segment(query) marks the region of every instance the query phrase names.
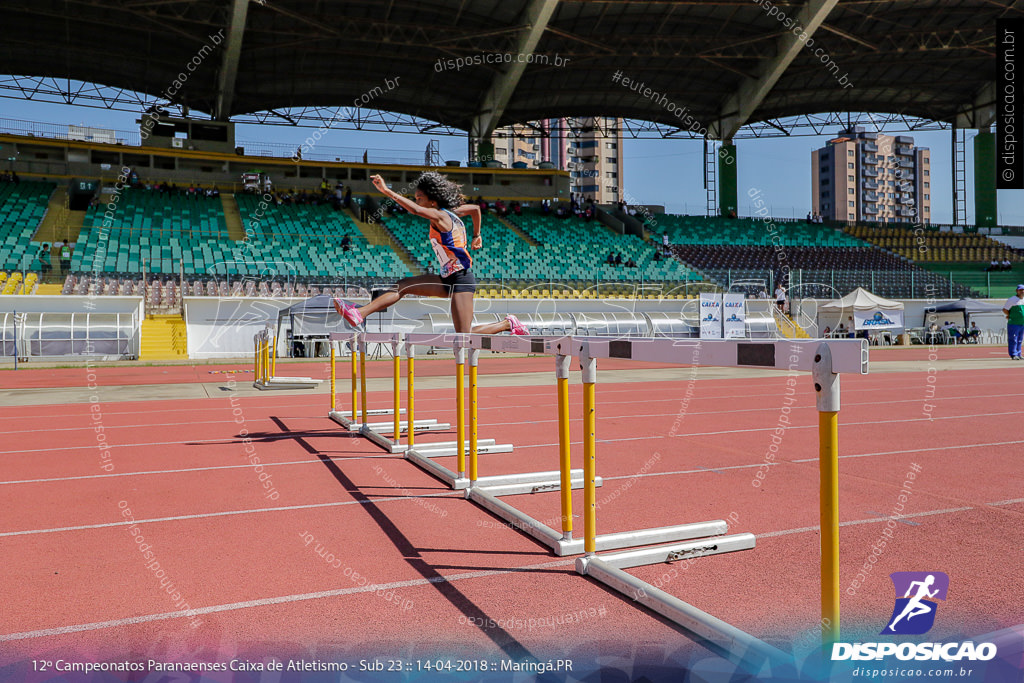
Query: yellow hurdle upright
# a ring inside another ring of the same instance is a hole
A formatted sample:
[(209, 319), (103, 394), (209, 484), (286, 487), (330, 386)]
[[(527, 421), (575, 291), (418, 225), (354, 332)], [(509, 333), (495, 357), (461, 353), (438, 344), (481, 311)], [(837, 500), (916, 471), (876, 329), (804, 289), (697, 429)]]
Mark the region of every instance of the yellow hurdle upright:
[(584, 462), (584, 522), (585, 526), (584, 550), (588, 556), (592, 556), (596, 551), (596, 410), (595, 402), (596, 359), (586, 356), (580, 356), (583, 374)]
[(353, 424), (357, 422), (358, 408), (358, 339), (357, 335), (353, 334), (350, 344), (351, 388), (351, 413), (350, 417)]
[(406, 349), (407, 363), (407, 443), (409, 448), (413, 448), (415, 442), (414, 415), (414, 346), (407, 342)]
[(263, 340), (263, 365), (264, 383), (267, 383), (271, 375), (270, 372), (270, 353), (269, 338)]
[(277, 338), (276, 333), (273, 338), (273, 342), (270, 351), (271, 355), (271, 359), (270, 376), (275, 378), (276, 374), (276, 360), (277, 342)]
[(560, 477), (562, 523), (563, 540), (572, 540), (573, 523), (572, 510), (570, 442), (569, 407), (569, 392), (568, 381), (571, 356), (556, 355), (557, 394), (559, 433)]
[(360, 382), (361, 398), (360, 396), (361, 408), (361, 421), (362, 425), (368, 424), (368, 411), (367, 404), (368, 400), (367, 393), (366, 364), (366, 343), (364, 339), (360, 339), (358, 344), (359, 350), (359, 362)]
[(820, 512), (821, 522), (822, 600), (822, 615), (823, 639), (827, 642), (835, 642), (838, 638), (840, 591), (839, 577), (838, 498), (838, 413), (831, 411), (819, 412)]
[(332, 340), (330, 343), (330, 409), (332, 412), (336, 410), (336, 367), (335, 344)]
[(465, 349), (457, 344), (454, 349), (456, 364), (456, 401), (457, 423), (457, 474), (460, 479), (465, 477), (465, 389), (464, 385), (465, 363)]
[(474, 487), (478, 478), (478, 368), (479, 350), (474, 348), (469, 351), (469, 391), (470, 395), (469, 428), (469, 440), (470, 444), (469, 455), (469, 479)]
[(392, 343), (393, 371), (393, 441), (396, 445), (400, 443), (400, 407), (401, 385), (400, 360), (400, 352), (398, 343)]
[(840, 620), (838, 473), (838, 412), (840, 408), (840, 375), (832, 371), (832, 355), (829, 345), (823, 342), (817, 350), (812, 373), (816, 391), (816, 406), (819, 413), (819, 482), (821, 561), (821, 614), (822, 640), (826, 644), (838, 641)]

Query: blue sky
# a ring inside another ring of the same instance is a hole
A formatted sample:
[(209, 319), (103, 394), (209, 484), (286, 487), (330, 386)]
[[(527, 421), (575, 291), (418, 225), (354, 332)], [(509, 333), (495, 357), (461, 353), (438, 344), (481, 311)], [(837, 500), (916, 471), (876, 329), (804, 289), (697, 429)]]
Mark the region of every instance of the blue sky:
[[(626, 193), (638, 203), (663, 204), (669, 212), (703, 215), (706, 200), (703, 186), (702, 143), (698, 140), (626, 140), (624, 144), (624, 180)], [(740, 215), (748, 215), (746, 192), (757, 187), (776, 217), (803, 217), (810, 210), (810, 153), (838, 132), (838, 128), (828, 136), (738, 140), (737, 145)], [(93, 108), (5, 99), (0, 99), (0, 117), (51, 123), (80, 124), (129, 131), (138, 131), (137, 114)], [(421, 157), (430, 139), (438, 139), (442, 159), (466, 159), (466, 139), (445, 136), (362, 132), (336, 129), (328, 131), (320, 144), (327, 146), (398, 150), (406, 152), (403, 156)], [(917, 145), (931, 148), (932, 163), (932, 214), (934, 222), (947, 223), (952, 219), (950, 132), (945, 131), (911, 133)], [(239, 125), (236, 129), (237, 142), (260, 140), (298, 146), (313, 130), (278, 126)], [(998, 192), (999, 223), (1005, 225), (1024, 225), (1024, 191), (1004, 190)], [(968, 180), (967, 203), (969, 220), (973, 223), (972, 132), (968, 133)], [(907, 134), (893, 128), (881, 132)]]

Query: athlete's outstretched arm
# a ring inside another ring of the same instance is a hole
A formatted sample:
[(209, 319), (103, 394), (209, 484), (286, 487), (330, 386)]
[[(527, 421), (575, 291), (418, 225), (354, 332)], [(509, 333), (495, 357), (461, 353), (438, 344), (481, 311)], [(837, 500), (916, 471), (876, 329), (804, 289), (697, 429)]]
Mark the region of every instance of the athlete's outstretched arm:
[[(375, 188), (386, 196), (394, 201), (411, 214), (425, 218), (433, 222), (437, 221), (444, 225), (450, 225), (450, 220), (443, 211), (420, 206), (411, 200), (390, 189), (380, 175), (373, 175), (371, 180)], [(450, 230), (449, 226), (445, 231)]]
[(482, 249), (482, 239), (481, 235), (482, 225), (482, 217), (480, 207), (474, 204), (463, 204), (453, 212), (460, 217), (469, 216), (473, 223), (473, 238), (471, 242), (471, 249)]

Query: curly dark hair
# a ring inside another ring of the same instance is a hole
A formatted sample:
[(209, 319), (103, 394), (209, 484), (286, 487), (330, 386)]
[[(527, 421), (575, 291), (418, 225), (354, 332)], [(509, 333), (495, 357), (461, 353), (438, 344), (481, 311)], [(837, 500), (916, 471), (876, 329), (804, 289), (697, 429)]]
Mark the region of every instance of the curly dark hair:
[(415, 189), (422, 191), (427, 198), (438, 203), (439, 208), (452, 210), (461, 206), (465, 201), (460, 185), (450, 180), (445, 176), (435, 171), (429, 171), (421, 174), (415, 182)]

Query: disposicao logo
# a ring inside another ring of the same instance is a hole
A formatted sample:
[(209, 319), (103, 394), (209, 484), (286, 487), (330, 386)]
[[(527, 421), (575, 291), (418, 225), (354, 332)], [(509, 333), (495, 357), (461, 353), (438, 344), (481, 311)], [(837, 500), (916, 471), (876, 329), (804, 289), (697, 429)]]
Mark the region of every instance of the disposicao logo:
[[(942, 572), (895, 572), (890, 575), (896, 594), (893, 612), (880, 635), (917, 635), (926, 633), (933, 627), (939, 602), (946, 600), (949, 584), (949, 576)], [(832, 661), (853, 660), (881, 660), (891, 655), (900, 660), (935, 661), (989, 661), (997, 655), (997, 646), (992, 643), (977, 643), (966, 641), (941, 643), (933, 642), (909, 643), (879, 642), (855, 643), (834, 643), (831, 656)]]
[(896, 592), (895, 606), (888, 624), (880, 634), (893, 634), (912, 635), (923, 634), (930, 630), (934, 624), (939, 599), (944, 602), (948, 593), (949, 579), (944, 572), (895, 572), (890, 575)]

